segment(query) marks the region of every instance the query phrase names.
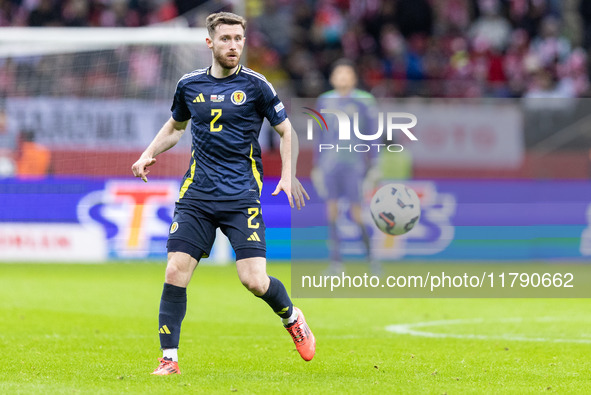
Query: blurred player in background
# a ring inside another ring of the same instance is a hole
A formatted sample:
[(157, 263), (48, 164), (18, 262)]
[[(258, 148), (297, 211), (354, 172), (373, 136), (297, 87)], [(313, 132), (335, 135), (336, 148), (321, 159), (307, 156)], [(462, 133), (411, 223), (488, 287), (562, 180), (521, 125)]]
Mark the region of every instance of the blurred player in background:
[(159, 316), (159, 332), (163, 356), (153, 375), (180, 374), (177, 351), (179, 344), (181, 324), (186, 311), (186, 288), (200, 259), (209, 255), (218, 226), (228, 237), (236, 253), (236, 265), (239, 278), (248, 290), (265, 301), (282, 320), (303, 359), (311, 360), (315, 353), (315, 339), (308, 326), (301, 311), (293, 305), (282, 282), (266, 273), (265, 225), (261, 213), (260, 195), (262, 187), (262, 171), (261, 150), (258, 140), (263, 118), (267, 118), (280, 136), (282, 165), (281, 179), (272, 195), (277, 196), (282, 190), (286, 193), (291, 207), (301, 208), (308, 194), (295, 176), (298, 143), (283, 105), (272, 86), (263, 76), (239, 64), (245, 40), (245, 19), (235, 14), (223, 12), (209, 15), (206, 20), (209, 37), (205, 40), (212, 53), (212, 66), (185, 74), (179, 81), (172, 105), (172, 116), (165, 124), (132, 168), (133, 174), (147, 182), (148, 167), (156, 162), (155, 156), (175, 146), (191, 120), (192, 155), (189, 169), (185, 175), (177, 202), (167, 244), (168, 258)]
[[(320, 134), (320, 144), (331, 144), (345, 149), (334, 149), (317, 152), (315, 166), (312, 173), (312, 178), (319, 195), (326, 199), (330, 241), (330, 273), (337, 274), (344, 270), (342, 263), (342, 246), (338, 223), (340, 201), (349, 205), (351, 218), (358, 227), (372, 274), (381, 274), (380, 263), (373, 258), (368, 230), (363, 218), (362, 202), (364, 180), (378, 179), (379, 174), (377, 163), (377, 154), (373, 152), (357, 152), (353, 149), (346, 149), (349, 144), (368, 143), (357, 139), (351, 130), (351, 141), (338, 141), (338, 124), (336, 115), (327, 115), (326, 119), (329, 131)], [(358, 114), (359, 130), (367, 134), (376, 131), (375, 120), (377, 118), (375, 98), (368, 92), (356, 88), (357, 77), (353, 62), (343, 59), (334, 63), (330, 78), (330, 83), (334, 89), (320, 95), (317, 102), (317, 109), (337, 109), (348, 114), (352, 124), (354, 120), (354, 113)]]

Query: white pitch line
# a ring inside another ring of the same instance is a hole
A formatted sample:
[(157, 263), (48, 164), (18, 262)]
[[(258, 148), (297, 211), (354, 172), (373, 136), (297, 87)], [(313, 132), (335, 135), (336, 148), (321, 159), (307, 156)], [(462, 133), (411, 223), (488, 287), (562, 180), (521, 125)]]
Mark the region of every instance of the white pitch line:
[[(465, 339), (488, 340), (524, 341), (537, 342), (568, 343), (591, 344), (591, 339), (579, 339), (536, 337), (530, 337), (522, 335), (508, 334), (493, 335), (471, 334), (445, 333), (431, 332), (418, 329), (419, 328), (454, 325), (481, 324), (486, 322), (497, 323), (518, 323), (524, 320), (520, 318), (512, 318), (486, 321), (480, 317), (475, 319), (465, 319), (441, 320), (402, 324), (398, 324), (386, 326), (385, 330), (392, 333), (403, 335), (407, 335), (431, 338), (446, 338)], [(542, 317), (533, 321), (539, 322), (559, 321), (550, 317)]]

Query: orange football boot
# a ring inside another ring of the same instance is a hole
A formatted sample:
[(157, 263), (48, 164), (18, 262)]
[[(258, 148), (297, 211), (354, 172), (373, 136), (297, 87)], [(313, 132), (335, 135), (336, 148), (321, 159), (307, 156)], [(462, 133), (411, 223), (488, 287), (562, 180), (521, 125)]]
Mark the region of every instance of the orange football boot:
[(181, 374), (178, 364), (179, 363), (167, 358), (159, 358), (160, 365), (150, 374), (157, 375), (162, 375)]
[(294, 307), (298, 314), (297, 320), (293, 323), (285, 327), (292, 337), (298, 352), (304, 360), (309, 361), (315, 356), (315, 338), (306, 322), (303, 314), (299, 308)]

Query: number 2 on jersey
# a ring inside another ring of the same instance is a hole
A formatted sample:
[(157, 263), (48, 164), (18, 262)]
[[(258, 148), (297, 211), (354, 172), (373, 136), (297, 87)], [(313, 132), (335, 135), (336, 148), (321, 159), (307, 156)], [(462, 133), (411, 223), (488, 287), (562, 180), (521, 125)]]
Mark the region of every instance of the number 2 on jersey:
[(210, 123), (210, 131), (213, 132), (218, 132), (222, 130), (222, 124), (216, 125), (215, 124), (221, 116), (222, 114), (222, 109), (211, 109), (211, 116), (213, 116), (213, 118)]
[(250, 216), (248, 220), (248, 228), (258, 229), (260, 225), (259, 223), (255, 223), (251, 222), (259, 215), (259, 209), (256, 207), (252, 207), (254, 208), (248, 208), (248, 213)]

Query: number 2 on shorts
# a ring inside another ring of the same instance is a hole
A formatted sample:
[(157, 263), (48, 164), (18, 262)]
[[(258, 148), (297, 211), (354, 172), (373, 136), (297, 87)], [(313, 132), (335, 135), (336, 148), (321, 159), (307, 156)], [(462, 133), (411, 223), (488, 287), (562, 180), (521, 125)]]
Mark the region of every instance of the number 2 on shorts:
[(258, 229), (260, 225), (258, 222), (253, 224), (253, 220), (259, 215), (259, 210), (256, 206), (252, 208), (248, 208), (249, 219), (248, 220), (248, 228), (257, 229)]

